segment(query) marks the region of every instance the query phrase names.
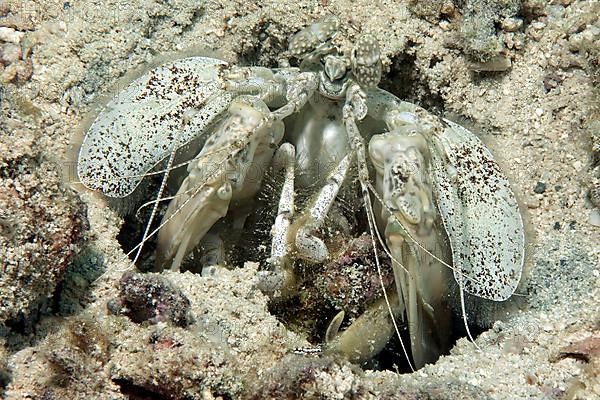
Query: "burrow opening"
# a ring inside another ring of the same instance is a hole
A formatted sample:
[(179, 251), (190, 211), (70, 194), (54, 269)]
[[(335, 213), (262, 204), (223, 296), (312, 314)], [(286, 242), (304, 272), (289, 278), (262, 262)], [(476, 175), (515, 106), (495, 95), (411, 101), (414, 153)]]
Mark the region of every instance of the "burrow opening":
[[(346, 220), (351, 222), (352, 229), (349, 236), (339, 236), (338, 215), (330, 215), (325, 225), (318, 233), (326, 241), (334, 262), (324, 265), (314, 265), (297, 261), (294, 269), (300, 281), (297, 293), (284, 299), (276, 298), (270, 302), (269, 310), (290, 329), (303, 334), (316, 347), (323, 344), (328, 325), (341, 309), (346, 308), (347, 315), (340, 329), (345, 329), (371, 304), (381, 296), (381, 289), (372, 258), (366, 257), (362, 253), (354, 259), (350, 256), (345, 264), (340, 265), (339, 261), (352, 246), (361, 246), (361, 238), (368, 230), (366, 215), (356, 201), (360, 192), (355, 177), (337, 203)], [(282, 184), (282, 178), (267, 174), (251, 211), (247, 216), (243, 225), (229, 230), (224, 241), (226, 263), (231, 268), (239, 268), (247, 261), (256, 261), (266, 270), (271, 244), (271, 227), (276, 215), (277, 204)], [(418, 104), (439, 116), (444, 113), (444, 99), (430, 91), (426, 83), (420, 80), (416, 69), (414, 52), (408, 51), (393, 57), (390, 71), (383, 79), (380, 86), (404, 100)], [(136, 254), (135, 249), (143, 235), (151, 212), (151, 206), (126, 214), (118, 239), (125, 252), (130, 254), (132, 261)], [(403, 351), (398, 337), (394, 334), (382, 351), (363, 365), (365, 369), (387, 370), (410, 372), (410, 368)], [(467, 314), (470, 331), (475, 337), (485, 331), (502, 305), (482, 302), (467, 296)], [(156, 235), (147, 240), (136, 264), (140, 271), (160, 271), (155, 264)], [(451, 330), (448, 334), (448, 343), (440, 355), (447, 354), (458, 339), (467, 336), (461, 313), (454, 309), (451, 313)], [(192, 254), (184, 260), (181, 269), (201, 274), (202, 268), (198, 254)], [(388, 259), (379, 248), (387, 288), (394, 291), (393, 274)], [(143, 196), (150, 197), (159, 190), (161, 175), (145, 180)], [(149, 232), (158, 228), (169, 202), (161, 202)], [(299, 193), (297, 209), (302, 210), (306, 201), (317, 188), (305, 188), (306, 193)], [(399, 321), (402, 340), (410, 352), (410, 338), (406, 322)], [(456, 297), (456, 284), (452, 280), (449, 291)], [(481, 309), (485, 315), (480, 321), (476, 318)], [(348, 293), (363, 291), (354, 298)], [(134, 209), (131, 204), (118, 208)], [(173, 190), (164, 196), (175, 194)], [(350, 176), (357, 176), (355, 170)]]
[[(331, 254), (331, 261), (324, 264), (313, 264), (296, 260), (294, 270), (299, 281), (297, 292), (284, 298), (273, 298), (269, 305), (269, 311), (274, 315), (289, 329), (306, 336), (316, 349), (325, 343), (325, 334), (329, 325), (338, 312), (343, 309), (346, 315), (340, 331), (344, 330), (372, 304), (380, 298), (382, 293), (373, 255), (366, 216), (357, 200), (360, 191), (355, 178), (348, 186), (337, 202), (339, 209), (351, 227), (350, 233), (340, 234), (339, 215), (329, 216), (323, 229), (318, 232), (319, 237), (324, 239)], [(268, 261), (271, 245), (271, 226), (276, 217), (278, 194), (282, 183), (280, 178), (267, 175), (252, 210), (241, 227), (227, 231), (227, 238), (224, 243), (226, 251), (226, 264), (228, 268), (241, 268), (246, 261), (258, 262), (263, 269), (269, 269)], [(393, 335), (382, 351), (361, 366), (366, 369), (411, 372), (398, 336)], [(118, 239), (123, 249), (133, 261), (136, 253), (133, 249), (139, 244), (151, 212), (150, 206), (126, 215)], [(156, 235), (147, 241), (136, 263), (137, 268), (144, 272), (161, 270), (155, 265)], [(440, 355), (447, 354), (456, 341), (466, 335), (461, 315), (453, 312), (447, 346)], [(381, 262), (385, 284), (390, 292), (395, 288), (390, 260), (379, 247), (378, 252)], [(201, 261), (197, 254), (191, 253), (180, 267), (182, 271), (202, 272)], [(398, 320), (403, 342), (410, 355), (410, 339), (407, 323)], [(158, 228), (167, 206), (167, 202), (161, 204), (150, 231)], [(307, 200), (316, 188), (311, 189), (299, 194), (298, 210), (304, 209)], [(155, 177), (146, 185), (148, 193), (156, 192), (160, 184), (159, 178)], [(475, 321), (468, 326), (475, 336), (484, 331)], [(351, 176), (357, 176), (354, 170)]]

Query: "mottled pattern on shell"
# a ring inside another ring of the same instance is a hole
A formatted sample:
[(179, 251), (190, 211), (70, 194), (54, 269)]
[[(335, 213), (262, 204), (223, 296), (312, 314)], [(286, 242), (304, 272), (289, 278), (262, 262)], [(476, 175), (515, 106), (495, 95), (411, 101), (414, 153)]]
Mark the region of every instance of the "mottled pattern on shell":
[(359, 37), (356, 43), (351, 56), (352, 71), (357, 81), (365, 88), (372, 88), (377, 86), (381, 79), (381, 65), (379, 44), (374, 36), (366, 34)]
[(596, 179), (592, 182), (592, 186), (590, 189), (590, 199), (592, 203), (595, 207), (600, 208), (600, 178), (597, 179)]
[[(219, 60), (202, 57), (192, 57), (168, 63), (150, 71), (130, 84), (127, 88), (112, 99), (91, 125), (83, 141), (78, 159), (77, 172), (82, 183), (90, 189), (97, 190), (110, 197), (124, 197), (132, 193), (147, 172), (172, 152), (174, 146), (181, 147), (189, 142), (215, 120), (220, 113), (226, 110), (233, 95), (221, 90), (221, 72), (228, 64)], [(207, 99), (218, 93), (223, 97)], [(192, 114), (189, 110), (198, 110)]]
[(317, 22), (312, 24), (309, 28), (301, 30), (290, 39), (289, 44), (289, 50), (292, 55), (299, 56), (307, 53), (315, 49), (320, 43), (324, 43), (334, 35), (339, 30), (339, 19), (335, 16), (326, 16)]

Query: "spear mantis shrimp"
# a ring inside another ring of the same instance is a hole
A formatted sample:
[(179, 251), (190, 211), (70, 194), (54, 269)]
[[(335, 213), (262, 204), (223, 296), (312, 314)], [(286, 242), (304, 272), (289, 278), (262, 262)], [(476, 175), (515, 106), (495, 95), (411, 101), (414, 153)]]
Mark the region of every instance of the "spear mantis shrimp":
[[(142, 243), (157, 233), (156, 266), (178, 270), (189, 254), (200, 249), (206, 268), (224, 262), (223, 238), (234, 225), (241, 227), (268, 171), (279, 171), (283, 176), (276, 213), (270, 233), (270, 256), (263, 261), (269, 266), (261, 274), (262, 287), (269, 293), (297, 291), (295, 263), (322, 264), (330, 258), (327, 242), (319, 235), (329, 214), (341, 214), (335, 200), (351, 180), (357, 182), (355, 196), (360, 199), (378, 268), (381, 262), (378, 247), (391, 261), (395, 284), (376, 301), (345, 330), (340, 331), (344, 310), (334, 317), (327, 330), (325, 351), (345, 356), (355, 363), (365, 361), (382, 349), (398, 328), (396, 321), (403, 321), (408, 328), (413, 365), (417, 368), (435, 360), (448, 344), (452, 301), (457, 305), (466, 325), (465, 295), (501, 303), (513, 295), (520, 281), (524, 254), (524, 229), (518, 206), (507, 180), (489, 151), (474, 134), (457, 124), (434, 115), (378, 87), (382, 73), (379, 45), (369, 33), (358, 37), (350, 54), (342, 54), (331, 40), (339, 29), (339, 19), (328, 15), (290, 38), (289, 53), (300, 61), (298, 67), (269, 68), (236, 66), (215, 58), (195, 57), (176, 60), (148, 71), (111, 100), (90, 127), (80, 149), (77, 172), (83, 185), (115, 199), (129, 196), (152, 169), (160, 165), (170, 171), (185, 152), (187, 171), (156, 232), (145, 231)], [(155, 205), (163, 199), (166, 172)], [(298, 193), (311, 192), (298, 207)], [(455, 283), (459, 290), (456, 296), (449, 288)]]

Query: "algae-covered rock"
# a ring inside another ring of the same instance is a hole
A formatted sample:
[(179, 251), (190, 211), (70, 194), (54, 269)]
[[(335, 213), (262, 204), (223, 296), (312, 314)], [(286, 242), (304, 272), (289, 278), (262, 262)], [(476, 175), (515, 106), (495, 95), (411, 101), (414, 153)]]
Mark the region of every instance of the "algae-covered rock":
[[(28, 331), (34, 322), (29, 318), (43, 308), (62, 280), (67, 267), (83, 244), (88, 227), (85, 204), (63, 183), (60, 168), (48, 153), (35, 144), (45, 140), (43, 127), (53, 123), (50, 117), (35, 114), (35, 107), (13, 88), (5, 87), (0, 94), (0, 322)], [(10, 109), (11, 101), (21, 105), (16, 111)]]
[(190, 314), (190, 303), (188, 298), (168, 280), (159, 275), (134, 273), (126, 272), (119, 282), (119, 297), (108, 302), (108, 308), (112, 313), (126, 315), (135, 322), (149, 321), (154, 324), (161, 322), (169, 322), (175, 325), (184, 327), (190, 324), (193, 318)]
[(498, 55), (503, 50), (504, 45), (501, 39), (496, 32), (498, 27), (502, 22), (510, 30), (517, 29), (513, 18), (518, 14), (521, 7), (521, 0), (467, 0), (463, 8), (463, 15), (459, 23), (459, 37), (461, 38), (464, 52), (474, 61), (479, 62), (485, 62)]

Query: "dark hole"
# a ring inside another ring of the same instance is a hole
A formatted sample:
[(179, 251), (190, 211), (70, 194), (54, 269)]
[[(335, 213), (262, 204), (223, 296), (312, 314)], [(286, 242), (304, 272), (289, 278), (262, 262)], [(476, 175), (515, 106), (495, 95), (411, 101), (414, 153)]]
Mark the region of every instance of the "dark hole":
[[(444, 111), (444, 104), (443, 100), (439, 94), (432, 91), (426, 79), (422, 78), (419, 69), (416, 64), (416, 55), (410, 52), (410, 46), (408, 46), (408, 50), (395, 56), (391, 60), (390, 72), (383, 77), (379, 86), (383, 89), (395, 95), (402, 100), (408, 101), (419, 105), (425, 108), (429, 111), (441, 115)], [(442, 60), (434, 56), (430, 61), (429, 68), (433, 67)]]
[(126, 396), (131, 400), (155, 400), (172, 399), (176, 398), (166, 393), (160, 393), (156, 391), (148, 389), (138, 385), (134, 384), (127, 380), (123, 379), (113, 379), (113, 382), (118, 385), (121, 393)]

